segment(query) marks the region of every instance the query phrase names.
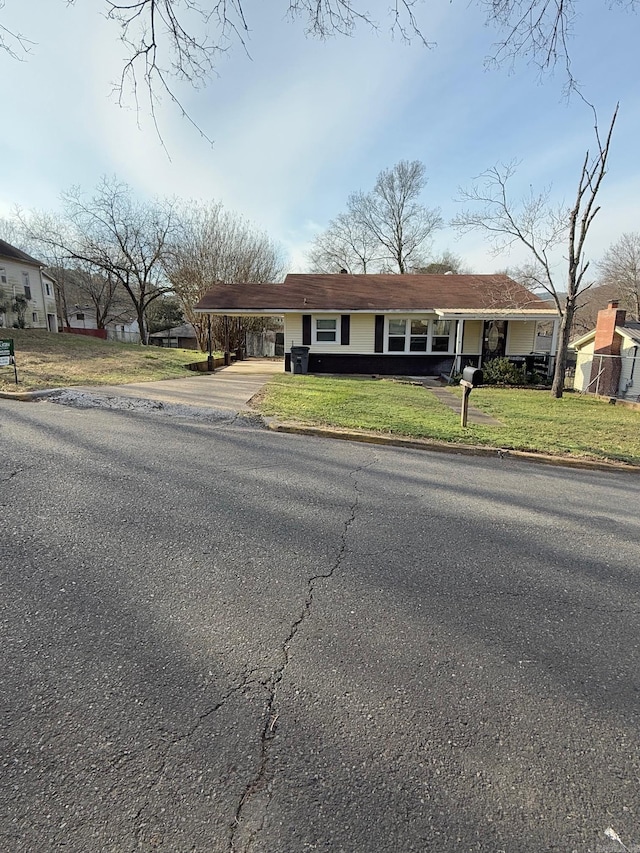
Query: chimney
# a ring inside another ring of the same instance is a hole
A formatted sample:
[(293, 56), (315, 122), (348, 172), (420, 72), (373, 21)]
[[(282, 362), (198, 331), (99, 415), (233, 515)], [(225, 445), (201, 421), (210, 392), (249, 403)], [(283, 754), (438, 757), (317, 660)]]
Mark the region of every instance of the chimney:
[(592, 388), (599, 394), (612, 397), (617, 396), (621, 370), (620, 352), (621, 344), (621, 337), (616, 332), (616, 326), (624, 326), (626, 318), (626, 311), (618, 308), (618, 301), (610, 301), (606, 309), (598, 311), (591, 376)]

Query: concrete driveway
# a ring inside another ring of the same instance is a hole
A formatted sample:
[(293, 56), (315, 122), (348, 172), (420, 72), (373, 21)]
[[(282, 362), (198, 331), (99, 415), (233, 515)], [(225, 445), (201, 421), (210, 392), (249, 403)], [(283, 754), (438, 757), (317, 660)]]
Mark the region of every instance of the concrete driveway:
[(191, 373), (183, 378), (150, 382), (131, 383), (120, 385), (92, 386), (75, 389), (85, 391), (93, 395), (155, 400), (167, 403), (206, 407), (221, 410), (241, 411), (249, 409), (248, 401), (262, 389), (271, 376), (284, 371), (284, 359), (253, 358), (218, 369), (212, 374)]

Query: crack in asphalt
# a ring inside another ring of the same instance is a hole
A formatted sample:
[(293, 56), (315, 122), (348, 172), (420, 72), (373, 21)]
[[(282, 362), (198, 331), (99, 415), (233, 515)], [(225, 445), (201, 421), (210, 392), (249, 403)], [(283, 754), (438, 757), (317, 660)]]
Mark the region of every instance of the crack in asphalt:
[[(263, 728), (261, 734), (261, 746), (259, 766), (256, 773), (246, 786), (239, 800), (230, 830), (227, 849), (229, 853), (248, 853), (264, 826), (273, 790), (267, 779), (270, 743), (275, 736), (278, 717), (277, 706), (277, 692), (291, 659), (291, 646), (306, 619), (310, 616), (314, 599), (315, 587), (318, 581), (331, 579), (342, 563), (346, 549), (348, 531), (355, 520), (360, 497), (357, 474), (376, 463), (376, 458), (367, 465), (363, 465), (349, 472), (348, 476), (353, 478), (355, 498), (349, 507), (349, 514), (343, 525), (338, 552), (332, 566), (327, 572), (316, 574), (307, 580), (307, 594), (299, 615), (293, 622), (281, 648), (282, 661), (263, 684), (268, 693), (268, 697), (265, 707)], [(259, 815), (249, 813), (252, 800), (263, 794), (262, 803), (258, 805)], [(245, 840), (239, 837), (244, 828)], [(254, 827), (250, 825), (253, 819)]]
[(23, 470), (18, 468), (9, 472), (9, 473), (0, 478), (0, 482), (8, 482), (18, 475)]
[[(147, 788), (145, 801), (137, 811), (133, 819), (134, 823), (133, 835), (134, 843), (131, 853), (140, 849), (142, 831), (147, 825), (142, 819), (145, 811), (150, 805), (150, 799), (152, 794), (167, 776), (167, 766), (170, 754), (174, 747), (192, 737), (206, 719), (219, 711), (234, 694), (245, 692), (250, 685), (261, 683), (256, 678), (252, 677), (255, 670), (251, 669), (244, 677), (240, 683), (233, 685), (221, 699), (212, 706), (198, 715), (195, 721), (188, 730), (182, 734), (173, 737), (167, 744), (154, 780)], [(125, 757), (121, 755), (120, 760)]]

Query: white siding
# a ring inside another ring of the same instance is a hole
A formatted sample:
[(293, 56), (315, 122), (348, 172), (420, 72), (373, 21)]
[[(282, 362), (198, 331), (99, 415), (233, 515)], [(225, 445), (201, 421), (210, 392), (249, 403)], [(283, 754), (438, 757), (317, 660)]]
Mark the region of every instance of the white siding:
[[(350, 322), (350, 345), (343, 345), (339, 342), (340, 336), (341, 314), (323, 314), (321, 315), (312, 315), (312, 335), (311, 352), (331, 354), (366, 354), (374, 352), (375, 314), (352, 314)], [(289, 351), (292, 345), (298, 346), (302, 344), (302, 314), (286, 314), (284, 318), (284, 339), (285, 351)], [(315, 322), (316, 317), (335, 317), (337, 321), (337, 334), (338, 342), (314, 342)]]
[[(13, 301), (17, 295), (24, 295), (24, 282), (23, 273), (28, 273), (31, 298), (26, 309), (25, 320), (26, 327), (47, 329), (47, 314), (56, 314), (55, 294), (52, 292), (52, 297), (46, 297), (40, 269), (36, 266), (25, 262), (0, 257), (0, 267), (4, 269), (8, 281), (0, 283), (1, 292), (9, 301)], [(17, 317), (9, 310), (6, 314), (6, 324), (10, 326), (16, 321)], [(32, 318), (35, 312), (38, 318), (35, 323)]]
[(464, 320), (463, 343), (462, 353), (468, 355), (474, 355), (482, 353), (481, 352), (483, 321), (479, 320)]
[(574, 380), (574, 390), (585, 392), (589, 384), (591, 375), (591, 368), (594, 350), (594, 341), (580, 348), (577, 352), (577, 357)]
[(341, 348), (344, 352), (360, 353), (373, 353), (375, 344), (375, 314), (351, 315), (350, 346)]
[(302, 314), (284, 314), (284, 342), (285, 352), (289, 351), (292, 346), (297, 346), (302, 345)]
[(507, 332), (506, 352), (507, 356), (512, 355), (526, 355), (531, 353), (535, 350), (536, 330), (536, 321), (508, 321)]
[(626, 399), (635, 401), (640, 395), (640, 345), (636, 345), (623, 336), (621, 351), (621, 373), (619, 385), (619, 394)]

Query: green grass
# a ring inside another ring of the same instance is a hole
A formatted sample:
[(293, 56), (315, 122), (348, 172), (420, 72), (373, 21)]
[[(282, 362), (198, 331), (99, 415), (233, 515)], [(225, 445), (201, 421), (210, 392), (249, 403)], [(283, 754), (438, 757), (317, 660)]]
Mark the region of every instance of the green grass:
[(143, 346), (102, 340), (78, 335), (49, 333), (43, 330), (19, 330), (2, 328), (0, 338), (13, 338), (20, 384), (15, 385), (13, 368), (0, 367), (0, 391), (23, 391), (77, 385), (117, 384), (183, 377), (188, 374), (184, 365), (207, 357), (198, 351)]
[(620, 406), (613, 406), (594, 398), (568, 393), (560, 400), (553, 399), (548, 391), (491, 388), (483, 387), (472, 391), (471, 404), (496, 418), (503, 425), (494, 427), (471, 424), (464, 430), (460, 425), (459, 415), (438, 401), (434, 395), (422, 387), (393, 381), (285, 375), (274, 378), (267, 387), (260, 409), (266, 414), (310, 424), (325, 425), (456, 443), (473, 444), (577, 457), (614, 460), (640, 464), (640, 411)]

